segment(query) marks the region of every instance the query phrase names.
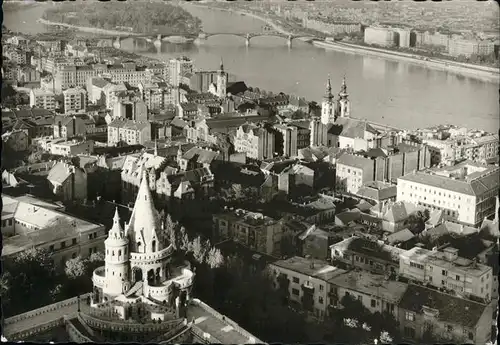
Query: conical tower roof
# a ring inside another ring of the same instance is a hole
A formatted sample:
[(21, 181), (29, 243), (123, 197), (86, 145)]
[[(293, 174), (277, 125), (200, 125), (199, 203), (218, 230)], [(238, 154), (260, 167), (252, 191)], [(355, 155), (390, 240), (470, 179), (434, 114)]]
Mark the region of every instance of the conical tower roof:
[(346, 79), (344, 75), (342, 82), (339, 94), (340, 97), (345, 98), (348, 96), (347, 90)]
[(146, 252), (150, 251), (152, 241), (156, 240), (158, 244), (158, 236), (157, 232), (161, 229), (158, 212), (155, 208), (151, 192), (149, 186), (147, 171), (143, 171), (142, 178), (138, 193), (127, 230), (131, 240), (135, 241), (136, 246), (139, 241), (146, 248)]
[(120, 219), (118, 211), (118, 208), (116, 208), (115, 213), (113, 220), (113, 225), (108, 234), (108, 237), (105, 242), (106, 245), (117, 246), (119, 246), (124, 245), (128, 243), (128, 239), (125, 235), (123, 229), (120, 224)]

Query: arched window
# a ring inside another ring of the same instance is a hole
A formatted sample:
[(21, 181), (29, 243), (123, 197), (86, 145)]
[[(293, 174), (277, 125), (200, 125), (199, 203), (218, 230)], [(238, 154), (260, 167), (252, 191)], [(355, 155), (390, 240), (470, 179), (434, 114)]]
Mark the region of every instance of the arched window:
[(140, 252), (141, 246), (142, 245), (140, 241), (138, 241), (137, 244), (137, 248), (138, 252)]
[(156, 242), (154, 239), (152, 242), (152, 251), (155, 252), (156, 250)]
[(121, 250), (118, 250), (118, 256), (120, 257), (122, 255)]

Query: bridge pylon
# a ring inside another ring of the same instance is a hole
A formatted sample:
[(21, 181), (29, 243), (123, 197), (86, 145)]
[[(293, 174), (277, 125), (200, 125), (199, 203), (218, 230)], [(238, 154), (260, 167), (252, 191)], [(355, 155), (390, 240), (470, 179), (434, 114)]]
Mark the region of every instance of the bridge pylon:
[(161, 41), (162, 39), (162, 35), (160, 34), (157, 35), (157, 40)]
[(247, 34), (245, 38), (245, 43), (248, 48), (250, 45), (250, 38), (251, 38), (250, 34)]
[(293, 38), (290, 34), (287, 39), (287, 44), (288, 48), (292, 48), (292, 42)]

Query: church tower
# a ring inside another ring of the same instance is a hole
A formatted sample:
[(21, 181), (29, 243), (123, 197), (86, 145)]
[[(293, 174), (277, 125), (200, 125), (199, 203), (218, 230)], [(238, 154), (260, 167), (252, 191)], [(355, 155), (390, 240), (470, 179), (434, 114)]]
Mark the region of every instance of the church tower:
[(103, 289), (103, 294), (110, 296), (117, 296), (125, 292), (128, 288), (128, 268), (129, 254), (128, 249), (129, 241), (120, 224), (120, 218), (118, 212), (118, 208), (116, 208), (115, 214), (113, 220), (113, 225), (108, 234), (108, 238), (105, 241), (105, 283)]
[(332, 93), (330, 78), (328, 78), (326, 88), (326, 90), (322, 104), (321, 117), (321, 123), (325, 125), (326, 125), (335, 121), (334, 114), (334, 104), (333, 99), (334, 97)]
[(339, 99), (337, 102), (337, 106), (336, 117), (349, 117), (350, 115), (350, 101), (348, 100), (348, 96), (345, 76), (344, 76), (339, 94)]
[(221, 59), (220, 67), (219, 69), (217, 77), (217, 96), (223, 100), (226, 98), (227, 82), (227, 76), (225, 72), (224, 73), (224, 68), (222, 58)]

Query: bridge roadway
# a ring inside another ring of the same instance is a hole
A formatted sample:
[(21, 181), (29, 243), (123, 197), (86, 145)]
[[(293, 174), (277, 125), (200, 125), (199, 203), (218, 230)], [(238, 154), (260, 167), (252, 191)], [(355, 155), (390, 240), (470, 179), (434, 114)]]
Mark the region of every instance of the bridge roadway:
[(139, 38), (150, 39), (155, 37), (160, 40), (164, 38), (171, 37), (183, 37), (189, 39), (206, 39), (213, 36), (236, 36), (241, 37), (247, 39), (264, 36), (271, 37), (279, 37), (287, 39), (307, 38), (314, 39), (319, 39), (310, 34), (288, 35), (277, 32), (244, 33), (224, 32), (215, 32), (213, 33), (201, 33), (197, 35), (193, 34), (185, 34), (181, 33), (175, 34), (168, 33), (164, 34), (160, 33), (142, 34), (124, 33), (121, 35), (102, 35), (98, 34), (97, 38), (107, 39), (111, 39), (120, 40), (128, 38)]

